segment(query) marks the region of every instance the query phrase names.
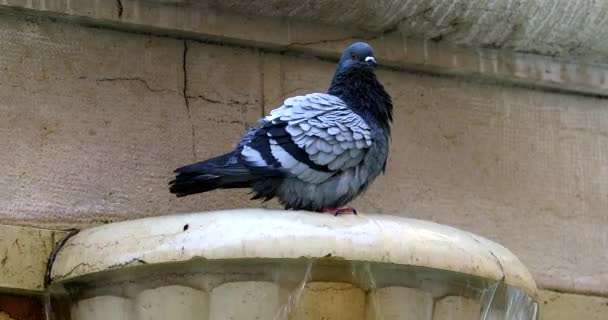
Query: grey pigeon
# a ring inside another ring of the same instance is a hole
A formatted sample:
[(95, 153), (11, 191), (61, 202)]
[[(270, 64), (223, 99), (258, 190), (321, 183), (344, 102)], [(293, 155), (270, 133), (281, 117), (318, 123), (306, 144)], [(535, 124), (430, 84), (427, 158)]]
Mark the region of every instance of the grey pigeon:
[(376, 61), (371, 46), (361, 41), (351, 45), (345, 50), (338, 64), (328, 93), (313, 93), (286, 99), (282, 105), (260, 120), (257, 127), (249, 129), (234, 150), (224, 155), (176, 169), (177, 176), (170, 184), (170, 191), (180, 197), (216, 189), (237, 188), (252, 188), (255, 199), (270, 200), (276, 196), (285, 209), (304, 210), (338, 214), (348, 212), (357, 213), (353, 208), (341, 208), (367, 189), (371, 183), (385, 168), (389, 150), (390, 128), (392, 121), (392, 100), (375, 76)]

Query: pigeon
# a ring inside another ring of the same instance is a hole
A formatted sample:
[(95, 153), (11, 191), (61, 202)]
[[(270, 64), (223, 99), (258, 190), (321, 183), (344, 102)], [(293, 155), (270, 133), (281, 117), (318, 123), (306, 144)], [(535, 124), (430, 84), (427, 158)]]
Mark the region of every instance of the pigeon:
[(259, 120), (259, 125), (248, 130), (231, 152), (203, 161), (181, 167), (175, 170), (176, 176), (170, 183), (170, 192), (179, 197), (220, 189), (237, 188), (252, 188), (253, 199), (267, 201), (276, 197), (286, 210), (303, 210), (336, 214), (356, 213), (355, 208), (343, 207), (365, 191), (380, 174), (385, 172), (389, 150), (392, 119), (392, 99), (374, 74), (377, 66), (371, 45), (357, 41), (344, 50), (327, 93), (313, 93), (287, 98), (280, 107), (271, 111), (269, 115)]

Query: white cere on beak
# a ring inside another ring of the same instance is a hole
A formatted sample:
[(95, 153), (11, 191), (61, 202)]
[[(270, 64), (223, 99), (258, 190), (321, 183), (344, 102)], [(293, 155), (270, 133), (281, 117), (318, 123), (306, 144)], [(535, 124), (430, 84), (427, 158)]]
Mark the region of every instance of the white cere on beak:
[(365, 58), (365, 62), (370, 62), (370, 61), (374, 63), (376, 63), (376, 61), (374, 57), (370, 56), (369, 56)]

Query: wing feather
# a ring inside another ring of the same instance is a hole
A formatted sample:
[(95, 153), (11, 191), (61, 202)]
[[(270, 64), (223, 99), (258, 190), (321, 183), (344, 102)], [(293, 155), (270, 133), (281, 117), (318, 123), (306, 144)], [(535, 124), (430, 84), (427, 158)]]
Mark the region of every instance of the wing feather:
[(373, 142), (371, 131), (364, 119), (349, 109), (340, 98), (328, 94), (318, 93), (303, 95), (286, 99), (281, 107), (271, 111), (270, 115), (260, 120), (261, 125), (254, 134), (248, 134), (248, 140), (240, 142), (245, 146), (242, 153), (242, 158), (247, 165), (263, 171), (294, 176), (311, 183), (321, 183), (336, 173), (358, 165)]

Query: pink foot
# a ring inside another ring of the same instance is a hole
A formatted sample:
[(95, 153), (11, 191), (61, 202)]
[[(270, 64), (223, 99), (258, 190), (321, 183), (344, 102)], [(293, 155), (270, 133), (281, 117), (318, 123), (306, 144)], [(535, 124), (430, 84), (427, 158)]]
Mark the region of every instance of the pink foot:
[(345, 207), (343, 208), (325, 208), (321, 210), (321, 212), (333, 214), (335, 216), (337, 216), (341, 214), (350, 213), (357, 215), (357, 211), (353, 208), (349, 207)]

